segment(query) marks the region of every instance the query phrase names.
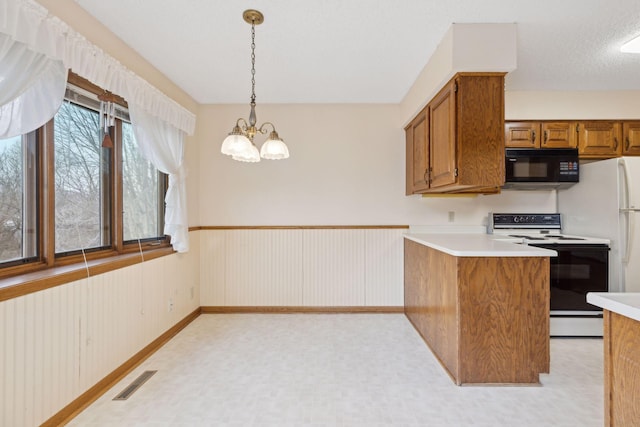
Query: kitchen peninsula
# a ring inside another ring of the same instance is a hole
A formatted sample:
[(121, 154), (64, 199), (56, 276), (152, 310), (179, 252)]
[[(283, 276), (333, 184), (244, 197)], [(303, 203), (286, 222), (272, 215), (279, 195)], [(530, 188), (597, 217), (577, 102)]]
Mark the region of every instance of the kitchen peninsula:
[(587, 294), (587, 302), (602, 308), (604, 312), (604, 331), (605, 423), (605, 427), (626, 426), (635, 426), (640, 425), (640, 293), (592, 293)]
[(539, 384), (539, 373), (549, 373), (549, 288), (550, 257), (556, 255), (555, 251), (496, 240), (485, 234), (434, 234), (405, 234), (404, 263), (405, 313), (456, 384)]

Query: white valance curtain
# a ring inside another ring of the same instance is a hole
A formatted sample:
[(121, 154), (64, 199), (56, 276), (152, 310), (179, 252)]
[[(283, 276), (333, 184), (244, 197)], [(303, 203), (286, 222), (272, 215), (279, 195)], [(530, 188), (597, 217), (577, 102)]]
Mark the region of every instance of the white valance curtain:
[[(172, 236), (172, 246), (180, 252), (188, 251), (188, 236), (185, 187), (184, 183), (183, 144), (184, 134), (192, 135), (195, 128), (195, 115), (184, 108), (100, 49), (55, 16), (51, 16), (45, 8), (31, 0), (0, 0), (0, 138), (26, 133), (44, 124), (54, 116), (63, 100), (68, 68), (97, 85), (126, 99), (132, 113), (132, 123), (137, 138), (139, 133), (145, 142), (139, 142), (144, 154), (157, 168), (170, 175), (170, 187), (166, 197), (165, 231)], [(168, 156), (173, 156), (171, 162), (166, 161)], [(136, 112), (140, 122), (136, 122)], [(168, 136), (159, 136), (166, 132)]]
[[(30, 7), (26, 4), (20, 8), (13, 4), (4, 3), (0, 12), (0, 138), (7, 138), (29, 132), (37, 128), (54, 116), (62, 102), (66, 84), (67, 70), (61, 59), (55, 56), (55, 47), (41, 41), (57, 38), (47, 26), (38, 25), (47, 15), (36, 7)], [(32, 23), (35, 23), (30, 32), (25, 26)]]

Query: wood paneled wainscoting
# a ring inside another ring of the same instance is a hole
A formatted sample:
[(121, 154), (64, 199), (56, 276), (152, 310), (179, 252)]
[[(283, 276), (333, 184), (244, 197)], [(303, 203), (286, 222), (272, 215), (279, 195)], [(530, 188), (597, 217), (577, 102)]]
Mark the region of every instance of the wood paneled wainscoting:
[(456, 384), (493, 383), (539, 383), (539, 373), (548, 373), (550, 361), (549, 342), (549, 275), (539, 273), (549, 271), (549, 257), (457, 257), (405, 239), (405, 313)]
[(285, 312), (297, 311), (344, 311), (378, 311), (388, 309), (392, 311), (403, 306), (403, 271), (402, 242), (408, 226), (290, 226), (286, 227), (200, 227), (201, 243), (201, 274), (200, 278), (201, 302), (204, 311), (266, 311), (275, 310)]
[(85, 278), (60, 284), (60, 278), (53, 279), (55, 286), (37, 284), (42, 290), (32, 292), (32, 287), (21, 291), (25, 294), (0, 301), (0, 426), (57, 426), (62, 425), (102, 393), (199, 314), (198, 281), (199, 277), (198, 236), (191, 233), (191, 243), (196, 249), (186, 254), (173, 254), (102, 273), (89, 269), (85, 269)]

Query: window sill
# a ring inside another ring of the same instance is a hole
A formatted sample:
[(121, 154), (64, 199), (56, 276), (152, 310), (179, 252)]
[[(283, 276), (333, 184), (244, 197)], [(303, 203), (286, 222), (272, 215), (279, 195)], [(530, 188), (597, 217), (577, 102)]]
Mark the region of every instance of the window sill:
[(142, 257), (140, 252), (119, 255), (87, 261), (87, 265), (83, 262), (60, 266), (0, 279), (0, 302), (61, 285), (115, 270), (174, 253), (173, 248), (169, 246), (152, 250), (144, 251)]

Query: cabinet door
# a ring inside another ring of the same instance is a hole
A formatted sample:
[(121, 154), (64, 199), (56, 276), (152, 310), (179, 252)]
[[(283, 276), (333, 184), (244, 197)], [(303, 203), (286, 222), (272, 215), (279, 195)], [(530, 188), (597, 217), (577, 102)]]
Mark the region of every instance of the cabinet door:
[(577, 148), (576, 127), (574, 122), (542, 122), (541, 126), (542, 132), (541, 148)]
[(430, 187), (435, 188), (455, 183), (457, 174), (456, 165), (456, 136), (455, 132), (456, 116), (456, 105), (455, 92), (456, 82), (452, 81), (439, 92), (429, 105), (430, 127), (429, 125), (430, 165)]
[(606, 158), (619, 156), (622, 150), (621, 137), (621, 126), (620, 122), (606, 121), (586, 121), (578, 123), (578, 145), (580, 157), (589, 158)]
[(409, 195), (423, 192), (429, 188), (428, 176), (429, 162), (429, 156), (428, 137), (429, 133), (428, 108), (424, 108), (405, 129), (406, 135), (406, 194)]
[(514, 148), (540, 148), (540, 122), (505, 122), (505, 147)]
[(622, 154), (625, 155), (640, 155), (640, 121), (635, 121), (633, 122), (623, 122), (623, 138), (624, 144)]

